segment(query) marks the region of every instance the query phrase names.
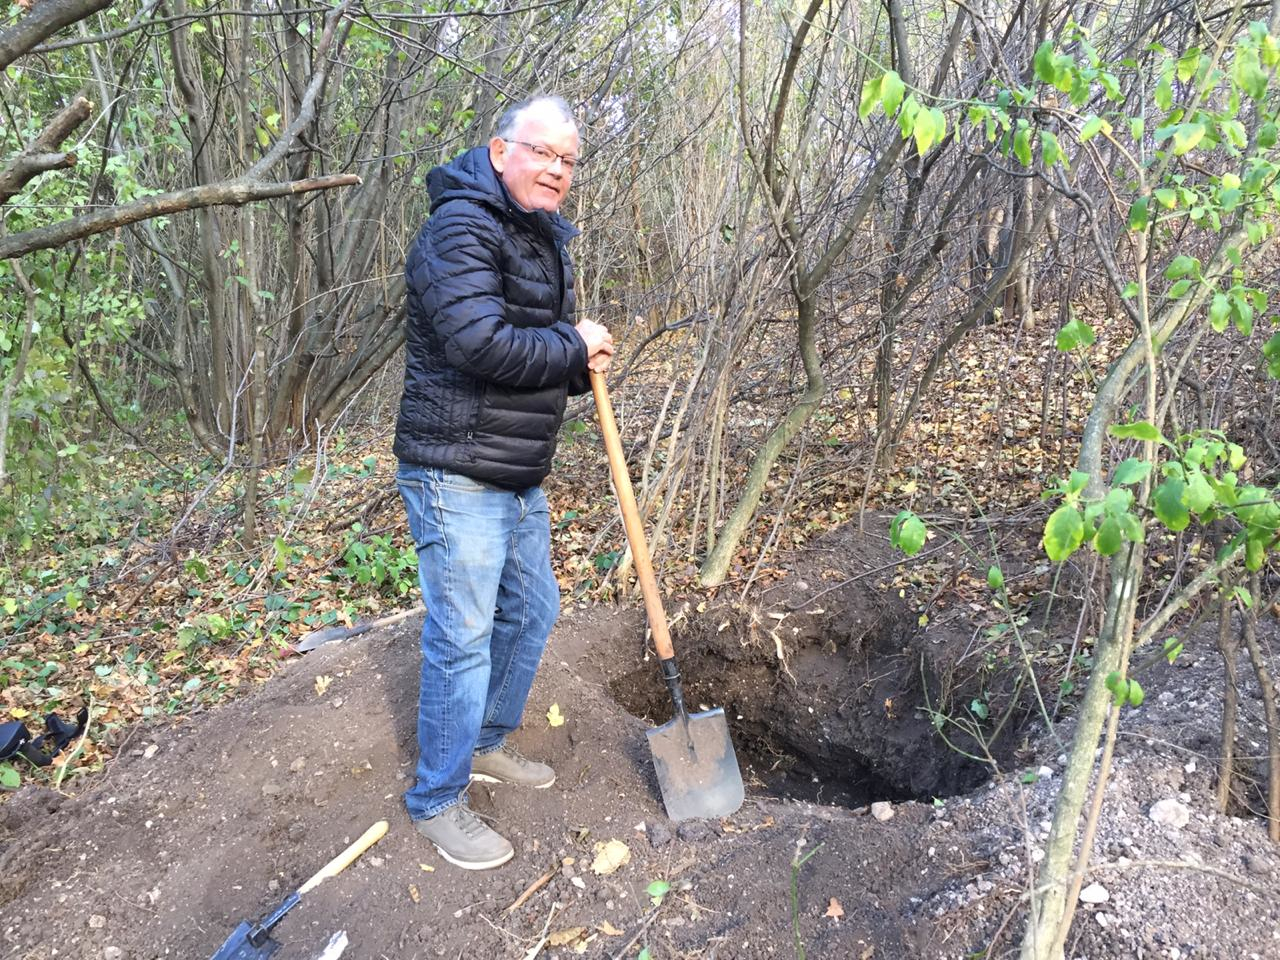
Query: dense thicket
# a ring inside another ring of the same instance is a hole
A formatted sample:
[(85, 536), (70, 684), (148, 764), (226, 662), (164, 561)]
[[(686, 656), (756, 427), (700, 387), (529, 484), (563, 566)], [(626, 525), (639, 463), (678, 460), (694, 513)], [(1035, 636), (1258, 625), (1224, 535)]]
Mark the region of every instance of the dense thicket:
[[(658, 554), (696, 557), (706, 587), (738, 575), (780, 527), (757, 522), (765, 507), (786, 508), (802, 462), (830, 488), (828, 520), (849, 516), (875, 476), (902, 464), (925, 402), (969, 333), (991, 322), (1040, 349), (1042, 393), (992, 405), (995, 422), (1037, 420), (1079, 468), (1057, 487), (1042, 544), (1054, 562), (1088, 544), (1094, 559), (1075, 573), (1096, 623), (1095, 669), (1023, 949), (1026, 958), (1059, 956), (1091, 841), (1074, 860), (1076, 830), (1105, 719), (1111, 744), (1120, 707), (1142, 699), (1126, 677), (1129, 655), (1204, 591), (1215, 593), (1224, 618), (1248, 596), (1236, 568), (1258, 574), (1275, 554), (1279, 345), (1274, 306), (1280, 3), (990, 3), (810, 1), (793, 9), (755, 0), (592, 0), (232, 4), (168, 0), (34, 0), (14, 6), (1, 28), (0, 179), (0, 519), (6, 556), (19, 556), (61, 532), (101, 541), (113, 528), (97, 491), (122, 460), (150, 452), (160, 470), (193, 476), (198, 461), (237, 484), (240, 541), (258, 542), (260, 477), (306, 455), (319, 466), (332, 433), (394, 396), (403, 328), (403, 253), (426, 212), (425, 171), (487, 136), (504, 105), (540, 90), (565, 95), (581, 117), (584, 152), (568, 215), (578, 222), (579, 303), (626, 343), (615, 386), (631, 405), (654, 413), (632, 462)], [(1173, 554), (1163, 590), (1144, 590), (1153, 537)], [(918, 551), (925, 525), (904, 512), (893, 539)], [(1273, 729), (1271, 804), (1280, 809), (1280, 731)], [(1090, 349), (1105, 324), (1107, 352)]]

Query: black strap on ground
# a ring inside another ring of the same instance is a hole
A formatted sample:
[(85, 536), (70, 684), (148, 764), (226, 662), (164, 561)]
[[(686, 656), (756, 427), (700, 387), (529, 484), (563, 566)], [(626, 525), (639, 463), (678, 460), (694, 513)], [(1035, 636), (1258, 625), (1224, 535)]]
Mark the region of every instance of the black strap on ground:
[(55, 756), (73, 740), (81, 736), (88, 722), (89, 710), (84, 706), (78, 713), (74, 724), (64, 720), (52, 713), (45, 715), (46, 732), (33, 739), (25, 726), (19, 720), (0, 725), (0, 761), (19, 755), (38, 766), (48, 766)]

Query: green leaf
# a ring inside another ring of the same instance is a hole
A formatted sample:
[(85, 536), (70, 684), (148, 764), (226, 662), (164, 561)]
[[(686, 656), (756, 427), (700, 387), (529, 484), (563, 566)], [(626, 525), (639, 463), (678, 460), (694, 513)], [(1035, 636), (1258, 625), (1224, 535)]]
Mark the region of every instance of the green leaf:
[(1184, 502), (1192, 513), (1202, 514), (1212, 506), (1216, 500), (1213, 490), (1201, 470), (1190, 470), (1187, 476), (1186, 490), (1184, 494)]
[(1268, 360), (1268, 373), (1272, 377), (1280, 380), (1280, 331), (1271, 337), (1262, 348), (1263, 357)]
[(1032, 158), (1030, 142), (1030, 128), (1024, 125), (1020, 128), (1015, 136), (1013, 148), (1016, 156), (1023, 166), (1031, 166)]
[(1129, 212), (1128, 225), (1131, 230), (1140, 231), (1145, 230), (1149, 221), (1148, 207), (1150, 198), (1144, 196), (1137, 199), (1132, 203)]
[(1267, 73), (1261, 68), (1256, 50), (1246, 46), (1236, 46), (1236, 57), (1232, 73), (1235, 81), (1252, 100), (1261, 100), (1266, 96), (1267, 80)]
[(1250, 538), (1246, 540), (1245, 565), (1247, 570), (1251, 572), (1256, 572), (1260, 570), (1263, 564), (1265, 557), (1265, 553), (1263, 543), (1259, 540)]
[(1048, 131), (1041, 131), (1040, 137), (1042, 161), (1047, 168), (1061, 161), (1063, 157), (1059, 143), (1055, 135)]
[(1110, 134), (1110, 125), (1101, 117), (1095, 115), (1089, 118), (1082, 127), (1079, 136), (1080, 142), (1086, 142), (1091, 139), (1100, 132), (1105, 131)]
[(1186, 294), (1195, 283), (1191, 278), (1184, 278), (1179, 280), (1171, 286), (1168, 292), (1169, 299), (1177, 300)]
[(904, 83), (896, 71), (891, 70), (883, 74), (880, 93), (881, 100), (886, 116), (892, 117), (898, 108), (902, 101), (905, 90)]
[(890, 527), (890, 539), (892, 544), (909, 556), (915, 555), (924, 544), (926, 537), (926, 527), (922, 520), (910, 510), (903, 510), (895, 518)]
[(1115, 517), (1109, 516), (1103, 522), (1095, 535), (1094, 542), (1095, 549), (1103, 556), (1110, 556), (1114, 554), (1121, 548), (1124, 540), (1120, 524)]
[(973, 699), (969, 706), (970, 711), (980, 720), (986, 720), (989, 716), (989, 709), (986, 703), (978, 699)]
[(1172, 84), (1169, 77), (1165, 76), (1160, 80), (1155, 91), (1154, 96), (1157, 104), (1161, 109), (1166, 111), (1170, 109), (1172, 105)]
[(1123, 299), (1130, 299), (1134, 297), (1139, 293), (1140, 289), (1136, 282), (1130, 281), (1132, 282), (1127, 283), (1121, 294)]
[(932, 120), (932, 126), (934, 137), (934, 143), (939, 143), (945, 138), (947, 129), (947, 122), (946, 117), (942, 110), (936, 107), (929, 110)]
[(860, 118), (865, 120), (871, 113), (882, 98), (882, 92), (883, 76), (872, 79), (868, 78), (864, 83), (858, 112)]
[(1216, 293), (1212, 299), (1208, 317), (1212, 329), (1220, 333), (1226, 330), (1231, 315), (1231, 302), (1225, 294)]
[(1091, 476), (1087, 471), (1073, 470), (1069, 478), (1066, 490), (1068, 494), (1078, 494), (1088, 486)]
[(1071, 319), (1058, 333), (1056, 339), (1056, 346), (1059, 351), (1068, 352), (1080, 346), (1090, 346), (1095, 343), (1096, 337), (1093, 328), (1088, 324), (1077, 319)]
[(897, 117), (897, 123), (904, 139), (910, 137), (914, 128), (917, 116), (921, 112), (920, 107), (913, 94), (909, 94), (903, 103)]
[(1113, 694), (1114, 700), (1117, 705), (1123, 704), (1127, 696), (1127, 681), (1123, 679), (1118, 671), (1112, 671), (1107, 676), (1104, 682), (1106, 689)]
[(1176, 279), (1194, 271), (1198, 272), (1199, 266), (1199, 261), (1192, 257), (1184, 255), (1179, 255), (1174, 258), (1166, 269), (1164, 274), (1167, 279)]
[(987, 580), (989, 588), (994, 591), (1000, 591), (1004, 585), (1004, 577), (999, 565), (993, 565), (989, 567), (987, 574)]
[(1153, 191), (1152, 194), (1162, 206), (1168, 209), (1173, 208), (1176, 204), (1177, 195), (1175, 190), (1168, 188), (1160, 188)]
[(1053, 51), (1053, 44), (1051, 40), (1046, 40), (1038, 48), (1033, 59), (1034, 72), (1037, 78), (1048, 84), (1054, 84), (1058, 76), (1056, 60)]
[(1125, 424), (1113, 424), (1107, 429), (1110, 435), (1118, 439), (1137, 439), (1145, 441), (1161, 442), (1163, 438), (1157, 429), (1150, 423), (1142, 421)]
[(1251, 335), (1253, 327), (1253, 308), (1247, 298), (1233, 293), (1231, 297), (1233, 323), (1242, 334), (1246, 336)]
[(1122, 487), (1115, 487), (1109, 491), (1101, 503), (1109, 516), (1117, 516), (1128, 511), (1133, 504), (1135, 498), (1133, 492)]
[(1181, 156), (1187, 153), (1198, 145), (1205, 135), (1205, 127), (1199, 123), (1186, 123), (1178, 126), (1175, 130), (1173, 136), (1175, 156)]
[(1042, 542), (1049, 558), (1056, 563), (1064, 561), (1082, 544), (1084, 532), (1084, 521), (1078, 509), (1071, 504), (1064, 504), (1052, 513), (1046, 524)]
[(649, 884), (646, 891), (648, 896), (653, 897), (663, 897), (671, 890), (669, 882), (662, 880), (655, 880)]
[(1144, 532), (1140, 518), (1133, 514), (1126, 512), (1116, 518), (1121, 525), (1122, 533), (1127, 542), (1140, 543), (1144, 541)]
[(915, 119), (913, 134), (918, 152), (922, 158), (934, 142), (938, 139), (934, 126), (934, 115), (932, 110), (921, 109)]
[(1128, 458), (1117, 466), (1113, 480), (1114, 484), (1127, 485), (1139, 483), (1146, 478), (1152, 468), (1152, 464), (1148, 461), (1137, 458)]
[(1269, 149), (1276, 144), (1278, 138), (1278, 129), (1276, 123), (1269, 121), (1259, 125), (1257, 136), (1257, 142), (1259, 146), (1265, 149)]
[(1176, 69), (1178, 80), (1184, 83), (1194, 76), (1199, 63), (1200, 47), (1192, 47), (1178, 59)]
[(1163, 653), (1168, 662), (1172, 665), (1183, 651), (1185, 645), (1175, 637), (1171, 637), (1165, 640), (1163, 647)]
[(1139, 682), (1135, 679), (1130, 679), (1128, 682), (1127, 699), (1130, 706), (1136, 708), (1141, 706), (1145, 698), (1145, 693)]
[(1190, 516), (1183, 499), (1186, 485), (1182, 480), (1175, 477), (1168, 477), (1158, 485), (1153, 496), (1153, 509), (1158, 519), (1171, 531), (1178, 532), (1186, 528), (1190, 521)]
[(21, 785), (21, 776), (18, 770), (10, 764), (4, 763), (0, 763), (0, 787), (10, 790), (15, 790)]

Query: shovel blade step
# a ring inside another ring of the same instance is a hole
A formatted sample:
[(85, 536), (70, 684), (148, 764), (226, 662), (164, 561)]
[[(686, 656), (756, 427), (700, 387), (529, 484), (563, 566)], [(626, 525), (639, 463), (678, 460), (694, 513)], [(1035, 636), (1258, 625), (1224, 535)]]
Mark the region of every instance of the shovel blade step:
[(268, 960), (280, 949), (280, 943), (268, 937), (259, 945), (254, 945), (250, 938), (254, 926), (243, 920), (210, 960)]
[(679, 717), (647, 732), (661, 794), (669, 817), (674, 821), (725, 817), (738, 810), (744, 799), (743, 783), (723, 708), (688, 715), (687, 724)]

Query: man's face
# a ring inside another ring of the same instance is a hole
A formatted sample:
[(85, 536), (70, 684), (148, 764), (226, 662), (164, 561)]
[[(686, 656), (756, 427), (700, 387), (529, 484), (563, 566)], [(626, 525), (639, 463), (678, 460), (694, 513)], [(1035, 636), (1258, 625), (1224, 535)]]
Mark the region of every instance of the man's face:
[[(572, 170), (567, 167), (562, 157), (577, 159), (579, 148), (579, 137), (575, 124), (561, 119), (555, 109), (545, 110), (536, 106), (525, 111), (510, 141), (494, 137), (489, 144), (491, 162), (511, 195), (523, 208), (556, 212), (567, 194), (572, 178)], [(558, 156), (551, 156), (548, 164), (547, 151)]]

